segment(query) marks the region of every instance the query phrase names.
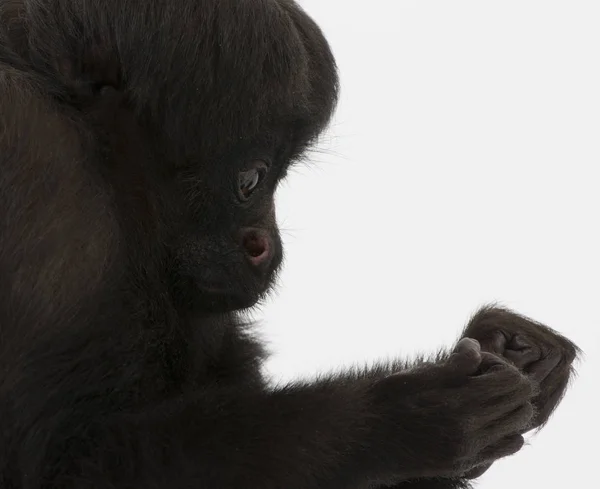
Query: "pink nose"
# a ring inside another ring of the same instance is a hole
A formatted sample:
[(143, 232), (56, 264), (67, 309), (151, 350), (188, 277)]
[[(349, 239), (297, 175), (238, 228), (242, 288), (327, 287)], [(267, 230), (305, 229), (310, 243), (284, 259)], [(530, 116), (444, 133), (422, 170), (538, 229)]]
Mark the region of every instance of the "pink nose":
[(248, 228), (242, 231), (242, 245), (250, 261), (254, 266), (261, 267), (267, 266), (270, 262), (272, 258), (272, 243), (268, 233), (260, 229), (252, 228)]

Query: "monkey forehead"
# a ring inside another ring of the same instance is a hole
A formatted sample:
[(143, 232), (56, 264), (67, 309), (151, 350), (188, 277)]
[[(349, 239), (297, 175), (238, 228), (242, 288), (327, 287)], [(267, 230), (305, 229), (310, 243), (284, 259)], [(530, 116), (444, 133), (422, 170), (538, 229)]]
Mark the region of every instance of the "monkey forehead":
[(182, 150), (195, 152), (197, 145), (222, 144), (259, 134), (266, 127), (287, 124), (293, 127), (299, 141), (309, 141), (319, 133), (329, 121), (337, 101), (338, 82), (334, 58), (319, 28), (293, 0), (64, 0), (23, 3), (17, 0), (15, 18), (22, 19), (27, 35), (27, 48), (35, 59), (49, 66), (55, 65), (57, 60), (71, 60), (76, 67), (84, 63), (94, 73), (118, 67), (121, 82), (133, 107), (150, 124), (155, 123), (157, 132), (175, 140)]
[[(316, 136), (328, 122), (337, 103), (338, 81), (334, 58), (320, 29), (294, 2), (285, 0), (206, 0), (202, 2), (187, 0), (183, 2), (159, 2), (162, 14), (156, 18), (144, 18), (143, 25), (126, 28), (127, 36), (141, 36), (142, 43), (151, 43), (150, 49), (143, 49), (139, 38), (125, 41), (120, 51), (125, 79), (140, 110), (148, 110), (159, 115), (162, 130), (182, 144), (202, 145), (211, 144), (229, 144), (233, 141), (254, 135), (273, 125), (290, 125), (300, 140), (309, 140)], [(202, 134), (219, 134), (218, 141), (204, 139)], [(153, 24), (156, 35), (148, 39), (148, 24)], [(128, 49), (138, 45), (142, 49)]]

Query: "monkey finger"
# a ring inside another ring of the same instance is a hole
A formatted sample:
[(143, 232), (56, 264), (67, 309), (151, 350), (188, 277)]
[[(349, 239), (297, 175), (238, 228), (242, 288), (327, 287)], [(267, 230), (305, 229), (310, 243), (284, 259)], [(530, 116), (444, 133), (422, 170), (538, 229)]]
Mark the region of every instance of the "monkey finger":
[(539, 360), (529, 364), (524, 367), (524, 372), (534, 380), (537, 382), (542, 383), (561, 362), (561, 353), (555, 350), (550, 350), (547, 354), (542, 356)]
[(524, 369), (531, 364), (539, 360), (543, 355), (542, 348), (527, 338), (521, 335), (516, 335), (508, 340), (503, 355), (517, 367), (520, 369)]
[(494, 353), (500, 355), (504, 353), (507, 341), (507, 337), (501, 330), (496, 330), (487, 335), (486, 333), (485, 337), (477, 338), (480, 343), (482, 351)]
[(511, 366), (506, 359), (496, 354), (485, 351), (481, 353), (481, 360), (477, 374), (481, 375), (482, 374), (489, 373), (493, 372), (497, 370), (510, 368)]
[(555, 378), (551, 375), (541, 386), (539, 395), (534, 399), (533, 403), (536, 410), (537, 411), (534, 419), (532, 429), (539, 428), (545, 424), (562, 399), (568, 386), (569, 376), (562, 376)]
[(501, 458), (512, 455), (520, 450), (524, 445), (524, 439), (522, 435), (509, 435), (502, 439), (498, 442), (485, 448), (480, 455), (481, 461), (491, 465), (491, 463)]
[(466, 375), (474, 373), (477, 371), (480, 365), (482, 357), (481, 349), (478, 341), (471, 338), (463, 338), (457, 344), (454, 351), (448, 360), (448, 364), (453, 372), (454, 373), (462, 373)]

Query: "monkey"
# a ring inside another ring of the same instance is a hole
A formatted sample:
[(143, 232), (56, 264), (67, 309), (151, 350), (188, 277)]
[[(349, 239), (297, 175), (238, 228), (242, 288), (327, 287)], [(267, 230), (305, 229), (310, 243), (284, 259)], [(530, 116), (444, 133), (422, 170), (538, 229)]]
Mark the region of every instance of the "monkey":
[(0, 0), (0, 486), (4, 489), (218, 489), (353, 489), (376, 487), (427, 489), (464, 489), (497, 460), (520, 451), (526, 431), (543, 426), (562, 398), (572, 375), (577, 346), (546, 327), (502, 308), (485, 308), (476, 314), (457, 343), (449, 351), (413, 362), (395, 361), (275, 387), (268, 384), (261, 369), (266, 353), (244, 313), (269, 295), (284, 259), (274, 206), (274, 193), (290, 168), (302, 160), (332, 119), (339, 97), (340, 83), (334, 56), (320, 27), (292, 0)]

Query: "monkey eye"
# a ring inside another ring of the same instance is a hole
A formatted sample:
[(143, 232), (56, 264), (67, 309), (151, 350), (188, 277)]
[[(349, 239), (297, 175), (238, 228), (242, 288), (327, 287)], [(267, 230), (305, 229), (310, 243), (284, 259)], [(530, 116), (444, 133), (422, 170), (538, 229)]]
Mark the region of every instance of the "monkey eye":
[(239, 173), (238, 180), (238, 191), (239, 195), (242, 200), (248, 200), (254, 191), (259, 185), (267, 171), (267, 165), (262, 160), (257, 160), (252, 163), (252, 168)]

